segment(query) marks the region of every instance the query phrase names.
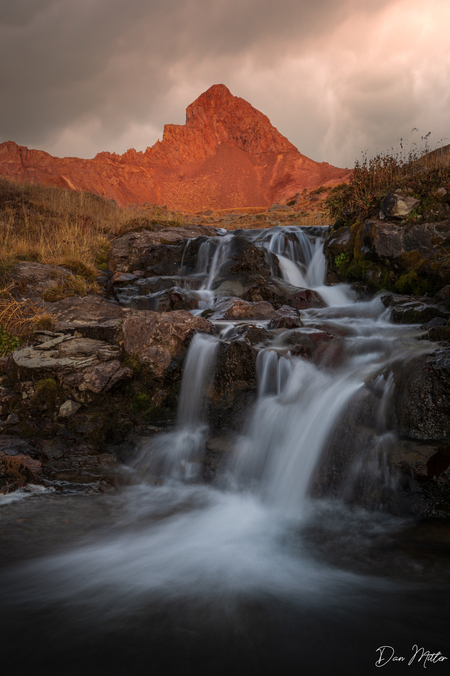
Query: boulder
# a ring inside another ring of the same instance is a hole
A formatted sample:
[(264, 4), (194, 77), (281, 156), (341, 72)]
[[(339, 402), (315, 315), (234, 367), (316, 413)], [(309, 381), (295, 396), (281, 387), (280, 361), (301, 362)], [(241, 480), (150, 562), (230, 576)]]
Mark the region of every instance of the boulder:
[(337, 281), (361, 281), (372, 290), (383, 288), (401, 293), (420, 295), (435, 294), (446, 285), (450, 284), (450, 270), (448, 266), (448, 248), (450, 244), (450, 219), (435, 222), (421, 222), (401, 223), (376, 219), (368, 219), (362, 224), (356, 223), (350, 228), (342, 228), (329, 234), (324, 246), (324, 250), (328, 264), (328, 281), (333, 283)]
[(280, 309), (284, 304), (299, 309), (305, 309), (326, 306), (318, 293), (312, 290), (299, 288), (281, 279), (272, 278), (265, 280), (257, 281), (242, 294), (242, 299), (252, 302), (267, 301), (276, 309)]
[(16, 298), (32, 298), (41, 297), (47, 290), (60, 284), (64, 278), (70, 277), (74, 277), (73, 273), (69, 270), (63, 267), (42, 264), (35, 262), (28, 261), (15, 264), (7, 279), (13, 286), (10, 293)]
[(121, 338), (120, 327), (126, 310), (116, 303), (99, 296), (90, 295), (82, 298), (66, 298), (62, 300), (48, 305), (48, 309), (55, 317), (55, 331), (62, 333), (70, 333), (77, 332), (87, 338), (118, 343)]
[[(179, 310), (188, 310), (197, 309), (199, 298), (191, 291), (176, 286), (169, 289), (163, 290), (148, 297), (150, 299), (147, 301), (148, 309), (152, 309), (159, 312), (169, 312)], [(141, 296), (140, 300), (132, 299), (130, 306), (137, 309), (144, 309), (144, 302)], [(153, 308), (149, 306), (153, 304)]]
[(403, 363), (398, 363), (394, 369), (394, 378), (396, 387), (395, 404), (392, 423), (399, 432), (402, 438), (445, 444), (450, 444), (450, 348), (439, 348), (429, 353), (416, 357), (408, 363), (407, 369)]
[(131, 231), (124, 235), (113, 240), (109, 255), (109, 269), (114, 272), (127, 273), (151, 269), (154, 275), (176, 274), (181, 266), (183, 255), (187, 240), (198, 237), (202, 235), (215, 236), (215, 230), (201, 225), (192, 225), (181, 227), (165, 227), (155, 223), (155, 230), (149, 230)]
[(413, 210), (420, 204), (419, 200), (412, 197), (403, 196), (397, 193), (394, 194), (388, 193), (381, 202), (381, 212), (384, 218), (404, 218), (410, 215)]
[(274, 308), (268, 303), (263, 301), (254, 303), (248, 302), (241, 299), (232, 297), (227, 299), (219, 299), (212, 309), (205, 310), (202, 315), (212, 320), (237, 320), (254, 319), (267, 320), (272, 319), (275, 315)]
[(61, 418), (68, 418), (76, 414), (81, 407), (81, 404), (70, 400), (66, 400), (60, 407), (58, 416)]
[(182, 357), (185, 353), (189, 343), (195, 333), (212, 333), (214, 327), (205, 318), (195, 317), (185, 310), (165, 313), (130, 311), (126, 315), (122, 325), (123, 343), (124, 350), (130, 355), (135, 355), (141, 363), (146, 364), (151, 370), (155, 377), (160, 378), (166, 376), (173, 360)]
[(213, 289), (224, 289), (223, 284), (230, 281), (234, 283), (239, 282), (242, 286), (244, 291), (254, 285), (264, 284), (273, 274), (281, 276), (277, 257), (273, 254), (258, 247), (247, 239), (238, 235), (232, 238), (229, 242), (223, 245), (226, 249), (224, 259), (218, 271), (213, 285)]
[(268, 326), (269, 329), (292, 329), (300, 327), (303, 325), (301, 320), (299, 311), (295, 308), (286, 305), (277, 310), (274, 316), (271, 320)]
[(437, 305), (429, 304), (418, 301), (412, 301), (406, 303), (395, 305), (391, 311), (391, 319), (394, 323), (409, 324), (424, 324), (438, 318), (443, 319), (445, 323), (450, 317), (450, 312)]
[(215, 427), (240, 430), (245, 424), (250, 406), (254, 403), (256, 395), (256, 366), (257, 350), (244, 340), (239, 339), (226, 343), (221, 343), (219, 347), (213, 383), (208, 405), (208, 418)]

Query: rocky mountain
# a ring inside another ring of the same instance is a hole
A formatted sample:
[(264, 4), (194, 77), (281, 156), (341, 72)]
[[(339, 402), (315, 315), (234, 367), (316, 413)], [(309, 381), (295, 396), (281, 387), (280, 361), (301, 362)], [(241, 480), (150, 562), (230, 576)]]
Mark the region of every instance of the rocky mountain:
[(121, 206), (131, 203), (141, 204), (147, 202), (166, 205), (170, 209), (179, 209), (192, 212), (207, 209), (266, 206), (283, 200), (304, 189), (312, 190), (322, 185), (333, 185), (348, 181), (350, 171), (314, 161), (301, 154), (270, 122), (268, 118), (241, 98), (233, 96), (225, 85), (214, 85), (188, 107), (185, 125), (165, 125), (163, 139), (142, 153), (132, 149), (121, 155), (105, 152), (99, 153), (92, 159), (81, 159), (73, 157), (57, 158), (43, 151), (29, 149), (10, 141), (0, 144), (0, 176), (24, 182), (36, 182), (92, 192), (114, 200)]

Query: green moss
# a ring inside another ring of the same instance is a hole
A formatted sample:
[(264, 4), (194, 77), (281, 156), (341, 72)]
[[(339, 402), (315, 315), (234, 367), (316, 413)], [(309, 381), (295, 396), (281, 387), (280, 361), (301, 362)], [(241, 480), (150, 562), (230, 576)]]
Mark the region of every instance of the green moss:
[(19, 337), (15, 336), (7, 331), (0, 325), (0, 357), (4, 357), (10, 354), (20, 347), (22, 341)]
[(343, 267), (347, 260), (349, 256), (348, 253), (342, 252), (342, 253), (335, 257), (334, 262), (336, 267), (339, 268)]
[(35, 393), (33, 398), (32, 403), (36, 404), (45, 403), (50, 409), (55, 407), (58, 394), (58, 386), (56, 382), (53, 378), (46, 378), (39, 381), (35, 384)]

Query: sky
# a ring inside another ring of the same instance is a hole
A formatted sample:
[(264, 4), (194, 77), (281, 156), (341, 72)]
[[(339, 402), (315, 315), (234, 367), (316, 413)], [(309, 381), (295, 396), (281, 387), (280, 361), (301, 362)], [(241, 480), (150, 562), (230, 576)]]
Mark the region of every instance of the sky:
[(0, 0), (0, 142), (9, 140), (59, 156), (93, 157), (99, 151), (123, 153), (130, 148), (144, 150), (162, 138), (164, 123), (184, 124), (186, 107), (213, 84), (224, 83), (234, 95), (242, 97), (263, 113), (302, 153), (315, 160), (351, 168), (365, 149), (371, 154), (397, 146), (400, 139), (412, 150), (430, 132), (429, 147), (450, 144), (450, 50), (449, 46), (450, 0)]

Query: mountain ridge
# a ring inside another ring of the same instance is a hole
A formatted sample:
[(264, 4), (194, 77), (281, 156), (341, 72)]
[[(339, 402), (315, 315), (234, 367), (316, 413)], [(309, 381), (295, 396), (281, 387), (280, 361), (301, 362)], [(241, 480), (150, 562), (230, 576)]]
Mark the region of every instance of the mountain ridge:
[(168, 208), (194, 212), (204, 209), (218, 209), (267, 206), (284, 200), (303, 189), (312, 190), (322, 185), (332, 185), (348, 181), (351, 171), (335, 167), (325, 162), (319, 163), (301, 154), (296, 147), (271, 124), (269, 118), (241, 98), (233, 96), (225, 85), (218, 84), (211, 87), (187, 107), (185, 125), (166, 124), (164, 130), (163, 139), (144, 151), (129, 150), (122, 154), (99, 152), (92, 160), (73, 157), (57, 158), (42, 150), (33, 150), (10, 141), (0, 144), (0, 175), (20, 182), (43, 183), (92, 192), (114, 200), (121, 206), (146, 203), (165, 204)]

